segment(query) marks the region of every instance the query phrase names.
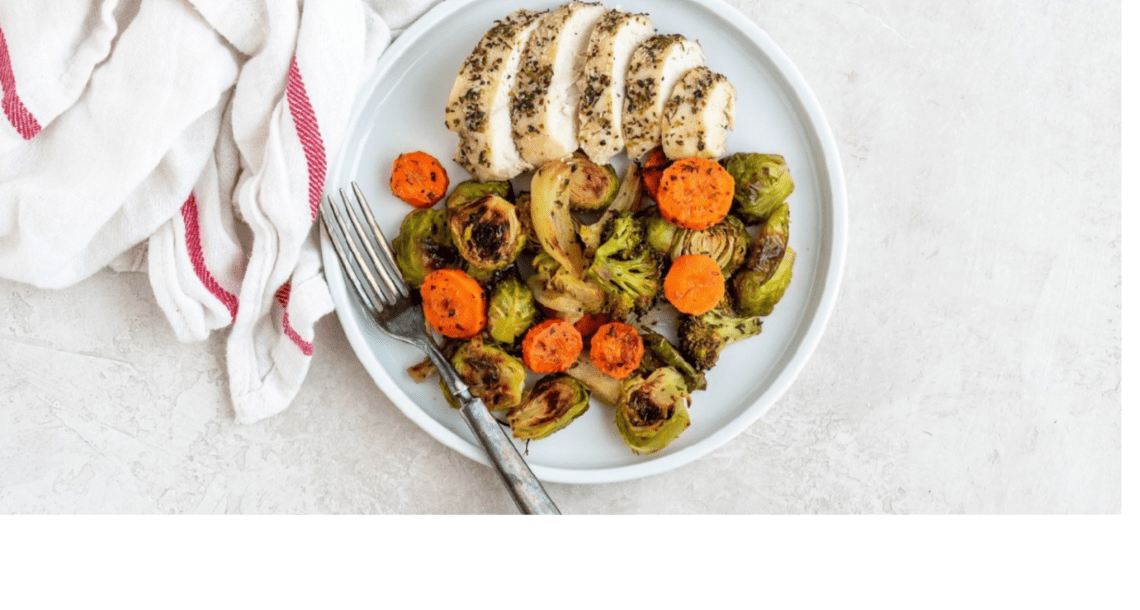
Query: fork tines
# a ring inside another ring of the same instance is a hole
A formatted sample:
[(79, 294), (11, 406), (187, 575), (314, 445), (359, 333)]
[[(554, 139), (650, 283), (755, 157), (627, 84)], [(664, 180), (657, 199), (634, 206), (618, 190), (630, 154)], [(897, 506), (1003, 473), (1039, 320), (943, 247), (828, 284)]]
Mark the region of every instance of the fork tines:
[(355, 197), (355, 205), (349, 198), (344, 189), (339, 189), (344, 214), (331, 195), (326, 196), (321, 205), (321, 218), (342, 266), (365, 305), (375, 313), (379, 313), (385, 306), (395, 305), (399, 300), (409, 296), (409, 291), (396, 264), (391, 246), (378, 225), (363, 194), (356, 182), (351, 182)]

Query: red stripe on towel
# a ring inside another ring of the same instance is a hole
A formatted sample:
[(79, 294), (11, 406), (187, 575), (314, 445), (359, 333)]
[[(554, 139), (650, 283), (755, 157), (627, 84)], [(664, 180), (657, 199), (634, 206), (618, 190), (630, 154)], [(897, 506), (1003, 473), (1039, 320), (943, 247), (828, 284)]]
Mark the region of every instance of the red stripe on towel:
[(37, 120), (21, 101), (16, 90), (16, 83), (3, 31), (0, 28), (0, 86), (3, 90), (3, 96), (0, 103), (7, 118), (23, 139), (30, 140), (41, 131), (41, 127)]
[(235, 320), (238, 307), (238, 300), (236, 296), (223, 288), (216, 280), (206, 266), (201, 241), (198, 209), (195, 196), (191, 193), (181, 210), (185, 228), (185, 238), (187, 251), (196, 275), (209, 292), (217, 298), (227, 309), (231, 316), (231, 321)]
[(291, 282), (286, 281), (276, 292), (275, 297), (276, 301), (281, 305), (283, 313), (283, 318), (282, 323), (284, 332), (300, 350), (306, 356), (312, 356), (313, 352), (313, 345), (302, 338), (296, 330), (291, 327), (287, 310), (287, 305), (289, 300), (291, 289)]
[(309, 200), (311, 212), (311, 218), (315, 221), (326, 176), (326, 154), (313, 108), (308, 97), (295, 56), (289, 69), (286, 89), (288, 104), (304, 153), (308, 168), (309, 190)]

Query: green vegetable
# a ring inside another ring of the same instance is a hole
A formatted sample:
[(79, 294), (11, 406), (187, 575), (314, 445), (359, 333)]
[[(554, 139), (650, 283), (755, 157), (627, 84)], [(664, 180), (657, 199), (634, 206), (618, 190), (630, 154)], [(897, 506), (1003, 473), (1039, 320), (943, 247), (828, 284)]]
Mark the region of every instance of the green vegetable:
[(544, 438), (568, 425), (587, 410), (589, 406), (590, 393), (584, 384), (566, 375), (551, 375), (538, 381), (524, 403), (508, 412), (506, 419), (512, 430), (513, 436), (520, 439), (533, 440)]
[(690, 393), (699, 390), (707, 389), (707, 382), (703, 373), (691, 365), (671, 342), (662, 335), (650, 329), (642, 328), (641, 335), (645, 350), (641, 366), (639, 372), (646, 375), (659, 368), (666, 367), (671, 367), (679, 372), (685, 381), (686, 387)]
[(448, 197), (445, 204), (448, 210), (461, 207), (490, 194), (496, 195), (508, 201), (514, 201), (512, 182), (508, 181), (490, 181), (482, 182), (475, 180), (467, 180), (455, 186), (452, 192)]
[(515, 261), (525, 245), (526, 240), (514, 206), (500, 196), (491, 194), (448, 210), (448, 224), (453, 242), (458, 248), (460, 255), (477, 271), (491, 271), (505, 267)]
[(789, 207), (784, 203), (772, 214), (761, 229), (759, 237), (752, 246), (742, 267), (732, 278), (731, 285), (737, 304), (737, 310), (740, 314), (750, 316), (762, 316), (769, 315), (790, 284), (795, 256), (795, 252), (787, 246), (789, 235)]
[(578, 231), (584, 245), (585, 256), (592, 257), (602, 241), (604, 231), (610, 219), (623, 212), (635, 212), (639, 210), (643, 190), (641, 166), (636, 163), (630, 163), (628, 167), (614, 199), (598, 221), (592, 224), (581, 226)]
[(718, 223), (704, 230), (688, 230), (674, 226), (655, 212), (646, 219), (647, 239), (651, 247), (672, 259), (685, 255), (700, 254), (709, 256), (717, 262), (725, 276), (730, 276), (744, 261), (748, 253), (750, 239), (745, 226), (738, 218), (731, 214)]
[(681, 354), (698, 370), (707, 370), (713, 367), (717, 361), (722, 350), (732, 343), (759, 334), (762, 328), (762, 322), (758, 317), (748, 316), (742, 317), (735, 314), (725, 299), (716, 308), (698, 316), (682, 315), (678, 327)]
[(538, 313), (533, 294), (529, 288), (516, 277), (511, 277), (498, 283), (491, 292), (487, 316), (487, 329), (492, 338), (500, 343), (509, 345), (514, 343), (517, 338), (525, 333), (534, 323)]
[(690, 424), (688, 406), (691, 400), (681, 373), (669, 367), (658, 369), (647, 377), (632, 377), (623, 384), (622, 394), (615, 417), (619, 433), (628, 446), (637, 454), (653, 453), (664, 448), (681, 434)]
[(599, 165), (590, 161), (584, 153), (577, 151), (568, 161), (571, 166), (570, 182), (568, 193), (572, 211), (598, 212), (610, 205), (618, 193), (620, 182), (612, 165)]
[(608, 294), (607, 308), (614, 318), (624, 318), (629, 312), (644, 313), (654, 303), (662, 289), (662, 275), (658, 254), (646, 243), (644, 226), (628, 212), (622, 212), (609, 220), (603, 233), (603, 238), (587, 274)]
[(546, 252), (542, 252), (535, 256), (532, 262), (534, 272), (526, 281), (538, 303), (558, 313), (560, 317), (572, 323), (577, 322), (585, 313), (596, 313), (602, 311), (606, 304), (606, 293), (599, 285), (592, 281), (575, 276)]
[(736, 153), (721, 160), (721, 164), (735, 180), (733, 211), (737, 214), (749, 225), (757, 224), (766, 220), (788, 197), (794, 191), (794, 184), (788, 167), (783, 156), (774, 154), (748, 153)]
[(434, 209), (417, 209), (410, 212), (402, 222), (399, 235), (393, 240), (392, 244), (397, 264), (406, 282), (413, 287), (419, 287), (430, 272), (456, 265), (459, 259), (453, 244), (447, 225), (447, 215), (445, 211)]
[[(522, 403), (526, 375), (526, 371), (522, 362), (499, 347), (487, 344), (479, 336), (462, 344), (451, 358), (451, 362), (459, 375), (468, 386), (472, 395), (483, 400), (491, 411), (512, 409)], [(458, 401), (447, 389), (441, 378), (441, 383), (446, 399), (452, 407), (457, 408), (461, 406)]]

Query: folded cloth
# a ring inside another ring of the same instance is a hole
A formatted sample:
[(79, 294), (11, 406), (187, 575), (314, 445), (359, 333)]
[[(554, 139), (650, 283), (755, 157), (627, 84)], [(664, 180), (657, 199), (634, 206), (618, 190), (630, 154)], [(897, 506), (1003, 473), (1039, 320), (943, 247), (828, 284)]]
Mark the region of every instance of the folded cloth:
[(314, 324), (332, 309), (313, 228), (330, 158), (341, 146), (356, 91), (393, 35), (439, 0), (53, 0), (52, 2), (0, 2), (0, 85), (4, 115), (0, 120), (0, 276), (50, 289), (72, 285), (102, 268), (148, 272), (155, 297), (179, 340), (197, 342), (217, 329), (229, 328), (226, 356), (232, 402), (238, 421), (249, 424), (282, 411), (296, 395), (312, 361)]

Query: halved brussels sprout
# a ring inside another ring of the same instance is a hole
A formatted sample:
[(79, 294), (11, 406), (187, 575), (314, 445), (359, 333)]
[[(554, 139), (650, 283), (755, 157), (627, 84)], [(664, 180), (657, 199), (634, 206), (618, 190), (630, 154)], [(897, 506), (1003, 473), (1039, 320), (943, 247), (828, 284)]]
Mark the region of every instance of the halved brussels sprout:
[(620, 182), (612, 165), (600, 165), (593, 162), (579, 150), (569, 160), (571, 170), (568, 194), (572, 211), (595, 212), (605, 209), (614, 199), (618, 193)]
[(783, 204), (774, 211), (761, 229), (758, 239), (752, 246), (743, 266), (732, 278), (732, 289), (736, 299), (737, 311), (743, 316), (765, 316), (771, 313), (775, 305), (782, 297), (790, 281), (795, 254), (787, 245), (789, 237), (789, 205)]
[(500, 343), (511, 345), (532, 326), (538, 314), (533, 293), (518, 277), (510, 277), (495, 285), (490, 297), (487, 316), (487, 329), (492, 338)]
[(737, 153), (720, 160), (721, 164), (735, 180), (733, 209), (747, 225), (757, 224), (766, 220), (788, 197), (794, 191), (794, 184), (788, 167), (783, 156), (774, 154), (750, 153)]
[(458, 254), (453, 246), (451, 236), (447, 224), (447, 212), (436, 209), (418, 209), (410, 212), (402, 222), (399, 235), (392, 241), (396, 262), (406, 282), (413, 287), (420, 287), (428, 273), (455, 265), (459, 260)]
[(457, 185), (447, 199), (445, 205), (448, 210), (458, 208), (477, 200), (487, 195), (494, 194), (508, 201), (514, 201), (513, 184), (509, 181), (488, 181), (482, 182), (475, 180), (467, 180)]
[(514, 205), (497, 195), (491, 194), (459, 207), (448, 210), (448, 224), (453, 242), (457, 247), (461, 256), (475, 269), (483, 271), (492, 271), (506, 266), (514, 262), (523, 249), (526, 240)]
[(740, 273), (734, 280), (734, 288), (737, 294), (737, 309), (742, 315), (751, 316), (767, 316), (773, 311), (775, 306), (782, 298), (792, 278), (792, 269), (796, 254), (790, 246), (772, 274), (766, 281), (760, 282), (754, 273)]
[(648, 454), (661, 450), (679, 436), (690, 424), (688, 409), (690, 398), (684, 379), (679, 372), (670, 367), (659, 368), (647, 377), (630, 378), (623, 384), (622, 395), (616, 413), (617, 428), (624, 441), (636, 454)]
[[(522, 362), (499, 347), (487, 344), (479, 336), (461, 345), (451, 358), (451, 362), (459, 375), (467, 384), (472, 395), (483, 400), (487, 407), (492, 411), (510, 409), (522, 403), (526, 375), (526, 371)], [(441, 385), (448, 403), (455, 408), (461, 408), (459, 402), (447, 389), (441, 378)]]
[(713, 226), (703, 230), (689, 230), (676, 227), (657, 214), (653, 213), (646, 219), (647, 240), (653, 248), (673, 259), (684, 255), (701, 254), (709, 256), (717, 262), (725, 276), (730, 276), (744, 262), (747, 255), (750, 239), (745, 226), (736, 216), (730, 214)]
[(565, 427), (587, 410), (589, 406), (590, 393), (586, 386), (579, 381), (567, 375), (554, 375), (545, 377), (538, 381), (524, 403), (508, 412), (506, 418), (515, 438), (533, 440), (544, 438)]

